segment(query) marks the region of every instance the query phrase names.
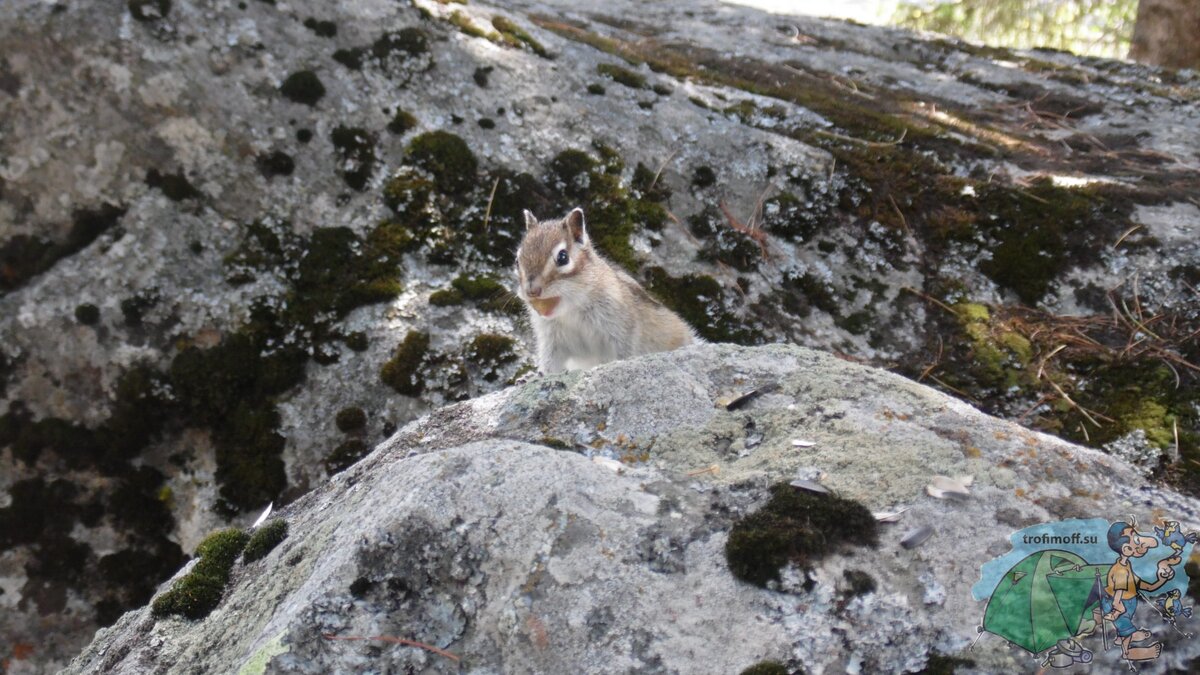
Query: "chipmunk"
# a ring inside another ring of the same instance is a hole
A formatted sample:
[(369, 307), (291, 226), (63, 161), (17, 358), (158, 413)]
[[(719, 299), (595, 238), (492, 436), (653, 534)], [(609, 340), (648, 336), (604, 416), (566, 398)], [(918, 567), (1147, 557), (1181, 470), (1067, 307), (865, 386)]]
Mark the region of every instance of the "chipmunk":
[(537, 342), (536, 366), (544, 374), (588, 368), (613, 360), (674, 349), (700, 341), (694, 330), (679, 317), (652, 297), (630, 276), (607, 260), (593, 247), (587, 232), (583, 211), (576, 207), (564, 219), (539, 222), (529, 210), (524, 211), (526, 233), (517, 251), (517, 295), (526, 303)]

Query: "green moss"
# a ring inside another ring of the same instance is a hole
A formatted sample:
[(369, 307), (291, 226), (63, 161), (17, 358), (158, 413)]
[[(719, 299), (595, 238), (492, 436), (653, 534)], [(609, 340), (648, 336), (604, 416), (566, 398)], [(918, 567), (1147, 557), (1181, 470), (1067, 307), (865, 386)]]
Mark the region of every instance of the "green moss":
[(775, 661), (762, 661), (751, 666), (741, 671), (740, 675), (789, 675), (791, 672), (782, 663)]
[[(805, 202), (790, 192), (784, 192), (765, 200), (763, 207), (763, 227), (772, 233), (784, 238), (799, 242), (809, 241), (819, 232), (837, 222), (836, 204), (830, 200), (809, 198)], [(811, 193), (816, 191), (811, 185), (807, 191)]]
[(559, 450), (572, 450), (573, 446), (568, 442), (558, 438), (546, 436), (541, 438), (538, 442), (540, 444), (547, 447)]
[(864, 571), (855, 569), (846, 569), (843, 573), (843, 578), (847, 584), (843, 594), (849, 597), (855, 597), (875, 592), (877, 587), (875, 579), (868, 573)]
[(492, 20), (492, 24), (503, 40), (507, 43), (514, 46), (523, 46), (542, 58), (550, 58), (550, 55), (543, 45), (508, 18), (497, 14)]
[(701, 239), (703, 245), (699, 253), (700, 259), (711, 262), (717, 262), (731, 266), (741, 271), (754, 271), (763, 260), (763, 251), (759, 244), (747, 234), (734, 228), (716, 208), (709, 206), (702, 211), (690, 217), (687, 221), (694, 235)]
[(499, 376), (499, 368), (504, 365), (515, 361), (517, 357), (513, 349), (516, 341), (507, 336), (485, 333), (475, 337), (464, 349), (464, 356), (469, 363), (481, 372), (484, 380), (490, 382), (495, 381)]
[(364, 241), (346, 227), (316, 228), (303, 248), (303, 254), (291, 278), (292, 288), (288, 295), (286, 321), (290, 324), (303, 324), (311, 327), (318, 342), (330, 339), (330, 322), (326, 315), (336, 320), (358, 307), (395, 298), (401, 291), (399, 254), (407, 245), (404, 230), (385, 220), (376, 226)]
[(437, 188), (443, 192), (454, 194), (463, 193), (472, 187), (476, 181), (478, 166), (477, 160), (464, 141), (458, 136), (448, 132), (439, 130), (419, 135), (410, 142), (407, 152), (407, 160), (417, 166), (427, 171), (433, 176)]
[(310, 106), (314, 106), (325, 95), (326, 90), (318, 76), (311, 70), (304, 70), (293, 73), (286, 78), (280, 87), (281, 94), (290, 100), (294, 102)]
[(493, 277), (468, 275), (457, 276), (451, 283), (451, 287), (434, 292), (430, 298), (430, 304), (437, 306), (455, 306), (470, 301), (486, 311), (507, 312), (519, 312), (519, 308), (512, 301), (512, 297), (507, 288)]
[(372, 55), (377, 59), (383, 60), (395, 54), (399, 54), (408, 57), (415, 57), (429, 52), (429, 41), (428, 34), (422, 29), (415, 27), (409, 27), (393, 32), (387, 32), (380, 36), (371, 46)]
[(170, 0), (128, 0), (127, 6), (131, 15), (134, 19), (142, 22), (155, 21), (166, 17), (170, 12), (172, 4)]
[(284, 152), (276, 150), (264, 155), (260, 156), (256, 159), (256, 164), (261, 172), (265, 177), (270, 178), (277, 176), (289, 176), (294, 172), (295, 166), (294, 160), (291, 156)]
[(692, 184), (696, 187), (702, 189), (709, 187), (715, 184), (717, 179), (714, 171), (711, 167), (705, 166), (699, 166), (693, 171)]
[(178, 202), (190, 199), (197, 199), (203, 196), (190, 182), (182, 170), (173, 174), (164, 174), (155, 169), (149, 169), (146, 175), (145, 181), (148, 186), (161, 190), (170, 200)]
[(671, 190), (656, 172), (640, 162), (635, 167), (630, 183), (630, 188), (635, 198), (655, 202), (665, 202), (671, 197)]
[(916, 674), (919, 675), (953, 675), (960, 667), (967, 668), (971, 668), (975, 666), (975, 662), (969, 659), (941, 654), (935, 651), (930, 653), (923, 669)]
[(978, 212), (991, 214), (990, 218), (977, 220), (976, 224), (985, 236), (995, 237), (997, 244), (989, 247), (992, 252), (991, 258), (980, 263), (980, 270), (1001, 286), (1011, 290), (1025, 303), (1034, 304), (1041, 300), (1059, 274), (1073, 264), (1089, 241), (1113, 228), (1101, 224), (1115, 207), (1097, 191), (1060, 188), (1043, 179), (1023, 189), (997, 187), (980, 189)]
[(340, 473), (351, 466), (370, 452), (370, 448), (362, 439), (350, 439), (338, 445), (324, 460), (325, 469), (329, 475)]
[(419, 396), (424, 390), (425, 384), (422, 372), (422, 368), (429, 353), (430, 339), (427, 333), (416, 331), (410, 331), (398, 347), (390, 360), (385, 363), (381, 371), (381, 380), (400, 394), (408, 396)]
[(657, 204), (632, 198), (627, 189), (621, 184), (620, 175), (623, 166), (618, 156), (601, 147), (602, 156), (607, 155), (602, 162), (579, 150), (566, 150), (555, 156), (549, 164), (546, 179), (547, 186), (560, 195), (560, 210), (564, 211), (574, 206), (582, 206), (585, 212), (590, 237), (599, 250), (610, 259), (630, 271), (637, 271), (638, 261), (629, 239), (641, 227), (659, 230), (666, 219), (665, 211)]
[(486, 31), (478, 26), (463, 12), (455, 10), (448, 18), (448, 21), (463, 33), (470, 36), (498, 42), (502, 39), (497, 33)]
[(99, 309), (94, 304), (88, 303), (78, 305), (75, 309), (74, 314), (77, 321), (84, 325), (94, 325), (99, 321), (100, 315)]
[(839, 317), (835, 319), (835, 324), (852, 334), (857, 335), (862, 335), (867, 333), (874, 324), (876, 319), (869, 310), (861, 310), (845, 316)]
[(158, 303), (158, 292), (153, 289), (147, 289), (121, 301), (120, 306), (125, 325), (133, 327), (142, 325), (145, 313)]
[[(1072, 396), (1082, 407), (1101, 412), (1114, 421), (1098, 428), (1087, 422), (1077, 410), (1071, 409), (1064, 415), (1062, 433), (1073, 440), (1099, 446), (1113, 441), (1139, 429), (1144, 431), (1149, 442), (1162, 450), (1175, 445), (1175, 427), (1179, 428), (1182, 465), (1187, 472), (1192, 472), (1190, 460), (1200, 458), (1200, 445), (1193, 430), (1200, 417), (1196, 412), (1200, 397), (1195, 387), (1176, 387), (1175, 374), (1161, 362), (1146, 360), (1121, 363), (1079, 362), (1074, 366), (1085, 375)], [(1079, 428), (1087, 423), (1087, 437)]]
[(701, 275), (686, 275), (682, 277), (672, 277), (662, 268), (654, 267), (646, 270), (646, 289), (666, 306), (676, 312), (706, 340), (717, 342), (730, 342), (747, 345), (760, 343), (763, 338), (762, 332), (736, 316), (728, 307), (729, 300), (719, 283), (713, 277)]
[(362, 69), (364, 60), (367, 54), (367, 50), (362, 47), (356, 47), (352, 48), (344, 48), (336, 50), (331, 57), (340, 64), (353, 71), (358, 71)]
[(157, 618), (175, 615), (194, 620), (203, 618), (219, 605), (232, 568), (245, 546), (249, 538), (245, 532), (237, 529), (229, 529), (216, 532), (205, 538), (197, 548), (196, 553), (200, 560), (187, 575), (178, 580), (170, 589), (153, 600), (151, 613)]
[(339, 49), (333, 53), (334, 60), (354, 71), (361, 70), (368, 62), (386, 71), (402, 66), (412, 59), (429, 51), (427, 34), (419, 28), (409, 27), (396, 32), (385, 32), (370, 45)]
[(346, 433), (360, 431), (366, 426), (367, 418), (366, 414), (360, 407), (348, 407), (340, 410), (336, 415), (335, 421), (337, 428), (341, 431)]
[(228, 336), (218, 346), (205, 350), (189, 347), (176, 356), (170, 368), (170, 380), (189, 423), (210, 428), (216, 450), (217, 478), (221, 485), (220, 493), (227, 503), (238, 508), (253, 508), (277, 498), (287, 484), (281, 456), (285, 440), (278, 432), (280, 418), (273, 397), (299, 383), (304, 375), (305, 353), (297, 351), (279, 351), (266, 356), (251, 335), (243, 332)]
[(626, 68), (613, 64), (599, 64), (596, 69), (598, 74), (609, 78), (618, 83), (630, 88), (637, 89), (647, 89), (647, 82), (645, 77)]
[(283, 241), (280, 232), (268, 224), (261, 222), (253, 222), (246, 226), (242, 240), (238, 247), (224, 257), (224, 262), (227, 268), (226, 282), (237, 285), (253, 281), (257, 271), (279, 266), (285, 262)]
[(417, 127), (418, 121), (412, 114), (402, 109), (398, 108), (387, 126), (387, 130), (391, 133), (398, 135), (402, 135)]
[(358, 352), (362, 352), (367, 350), (369, 346), (368, 338), (365, 332), (361, 331), (354, 331), (344, 336), (343, 339), (344, 344), (353, 351)]
[(348, 127), (339, 125), (332, 130), (331, 139), (339, 157), (338, 172), (349, 187), (362, 192), (374, 171), (376, 162), (375, 141), (372, 135), (364, 129), (357, 127)]
[(761, 508), (738, 521), (730, 532), (725, 551), (730, 570), (739, 579), (760, 586), (779, 580), (781, 568), (789, 562), (804, 568), (810, 567), (827, 554), (841, 550), (850, 545), (873, 546), (877, 545), (877, 523), (871, 512), (859, 503), (830, 495), (816, 495), (798, 490), (785, 483), (771, 487), (771, 499)]
[(446, 288), (433, 292), (430, 296), (429, 301), (431, 305), (443, 307), (450, 306), (457, 306), (464, 303), (465, 298), (459, 290), (452, 288)]
[(974, 377), (978, 386), (1004, 390), (1031, 384), (1034, 376), (1028, 370), (1033, 358), (1033, 349), (1030, 341), (1004, 322), (994, 320), (986, 306), (976, 303), (960, 302), (954, 308), (959, 320), (961, 329), (968, 339), (967, 343), (970, 347), (970, 368), (964, 375)]
[(303, 25), (317, 35), (321, 37), (332, 38), (337, 35), (337, 27), (334, 22), (326, 20), (320, 20), (310, 17), (303, 20)]
[(251, 563), (263, 558), (288, 536), (288, 526), (286, 521), (282, 519), (272, 519), (254, 530), (247, 541), (243, 553), (243, 559), (245, 563)]
[[(477, 213), (486, 213), (490, 202), (490, 217), (485, 224), (483, 217), (469, 218), (460, 232), (477, 254), (482, 262), (502, 268), (510, 268), (515, 262), (515, 252), (525, 231), (522, 209), (538, 210), (541, 205), (555, 202), (555, 195), (530, 174), (497, 169), (485, 180), (481, 180), (474, 206)], [(496, 187), (494, 195), (488, 192), (492, 184)], [(497, 295), (490, 298), (499, 301), (501, 296)]]

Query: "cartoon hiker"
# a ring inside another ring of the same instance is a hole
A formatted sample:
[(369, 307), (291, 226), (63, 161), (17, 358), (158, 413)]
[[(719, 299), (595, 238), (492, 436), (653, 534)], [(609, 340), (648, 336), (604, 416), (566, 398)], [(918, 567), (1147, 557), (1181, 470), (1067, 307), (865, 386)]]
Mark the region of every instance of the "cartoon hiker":
[(1150, 638), (1152, 634), (1147, 630), (1137, 628), (1133, 622), (1138, 605), (1139, 591), (1155, 591), (1176, 576), (1173, 567), (1183, 560), (1176, 549), (1171, 557), (1159, 561), (1157, 568), (1157, 580), (1152, 583), (1139, 579), (1132, 568), (1131, 558), (1140, 558), (1146, 555), (1147, 551), (1158, 546), (1157, 538), (1139, 534), (1133, 525), (1125, 522), (1115, 522), (1109, 528), (1107, 538), (1109, 546), (1119, 556), (1108, 571), (1105, 592), (1101, 599), (1104, 620), (1112, 622), (1117, 632), (1116, 644), (1121, 647), (1123, 657), (1129, 661), (1140, 661), (1156, 659), (1161, 654), (1162, 644), (1156, 641), (1146, 645), (1134, 645)]

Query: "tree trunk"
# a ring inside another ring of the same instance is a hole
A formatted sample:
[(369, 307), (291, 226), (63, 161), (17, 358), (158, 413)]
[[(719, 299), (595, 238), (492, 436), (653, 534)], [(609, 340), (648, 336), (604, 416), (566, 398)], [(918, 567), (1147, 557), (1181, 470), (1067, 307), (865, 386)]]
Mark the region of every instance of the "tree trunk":
[(1144, 63), (1177, 68), (1200, 68), (1200, 0), (1139, 0), (1136, 22), (1129, 57)]

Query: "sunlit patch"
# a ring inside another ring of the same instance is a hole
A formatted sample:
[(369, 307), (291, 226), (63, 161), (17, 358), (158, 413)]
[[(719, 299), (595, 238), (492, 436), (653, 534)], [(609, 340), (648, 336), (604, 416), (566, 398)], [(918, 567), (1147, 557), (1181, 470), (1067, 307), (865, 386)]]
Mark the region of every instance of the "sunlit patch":
[(1089, 176), (1079, 176), (1051, 175), (1050, 179), (1053, 185), (1057, 187), (1070, 188), (1080, 188), (1095, 184), (1111, 184), (1120, 182), (1113, 179), (1105, 177)]

